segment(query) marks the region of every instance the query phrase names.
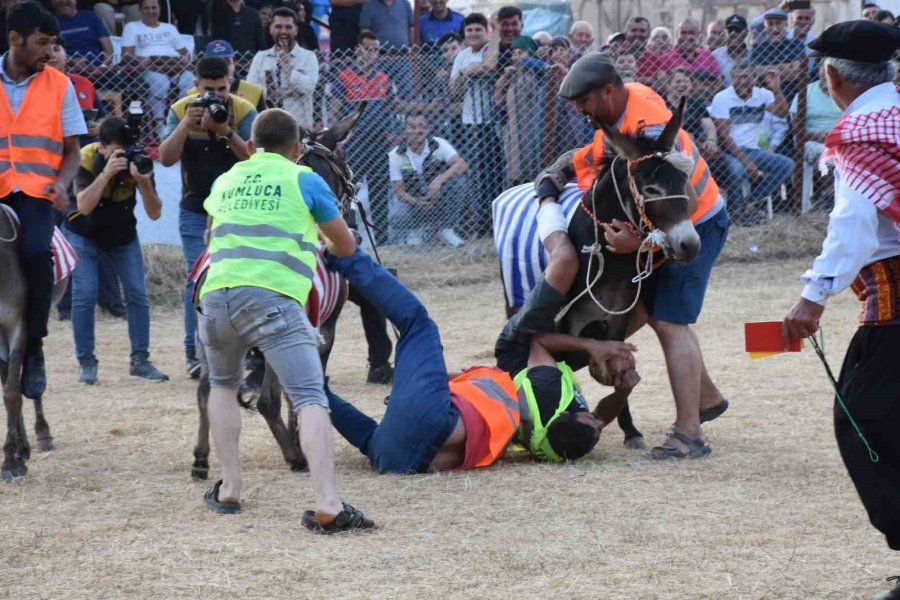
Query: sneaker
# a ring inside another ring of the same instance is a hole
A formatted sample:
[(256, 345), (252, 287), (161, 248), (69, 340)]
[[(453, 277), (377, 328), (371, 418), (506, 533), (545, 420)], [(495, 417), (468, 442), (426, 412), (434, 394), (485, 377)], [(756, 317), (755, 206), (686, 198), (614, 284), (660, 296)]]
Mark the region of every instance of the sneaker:
[(79, 366), (79, 370), (78, 383), (89, 385), (96, 385), (98, 382), (98, 364), (94, 362), (92, 363), (84, 363)]
[(390, 384), (393, 376), (393, 370), (390, 364), (376, 367), (370, 366), (366, 380), (367, 383), (380, 384)]
[(136, 363), (132, 363), (130, 367), (129, 373), (131, 377), (145, 380), (156, 383), (167, 381), (169, 380), (169, 376), (161, 372), (148, 360)]
[(40, 398), (46, 389), (46, 378), (44, 354), (42, 348), (37, 349), (27, 353), (25, 357), (21, 378), (22, 394), (30, 399)]
[(190, 379), (199, 379), (201, 372), (201, 364), (196, 355), (195, 351), (193, 348), (186, 350), (186, 371)]
[(418, 246), (423, 244), (424, 240), (424, 231), (421, 229), (416, 229), (411, 231), (407, 234), (406, 243), (407, 245)]
[(439, 234), (439, 238), (448, 245), (455, 248), (464, 245), (464, 240), (457, 234), (453, 228), (446, 228), (441, 230)]
[(889, 591), (872, 596), (870, 600), (900, 600), (900, 576), (895, 576), (887, 578), (888, 582), (894, 581), (894, 587)]

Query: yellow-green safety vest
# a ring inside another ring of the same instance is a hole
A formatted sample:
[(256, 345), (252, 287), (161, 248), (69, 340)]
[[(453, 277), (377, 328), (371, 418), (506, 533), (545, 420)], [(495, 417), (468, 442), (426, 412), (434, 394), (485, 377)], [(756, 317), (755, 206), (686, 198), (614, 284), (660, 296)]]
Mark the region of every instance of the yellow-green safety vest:
[(553, 449), (547, 438), (547, 431), (549, 427), (561, 414), (567, 410), (575, 396), (575, 390), (580, 390), (573, 371), (565, 362), (558, 362), (557, 367), (561, 373), (561, 393), (558, 406), (554, 414), (547, 423), (543, 423), (531, 383), (528, 377), (528, 368), (522, 369), (515, 377), (513, 381), (518, 393), (521, 415), (529, 414), (529, 419), (522, 418), (517, 436), (518, 442), (527, 449), (536, 457), (548, 461), (561, 463), (565, 461)]
[(216, 180), (210, 195), (204, 202), (204, 208), (212, 219), (209, 247), (211, 264), (199, 297), (217, 289), (251, 286), (266, 288), (292, 298), (302, 305), (306, 303), (313, 282), (318, 244), (317, 227), (299, 188), (299, 178), (302, 173), (311, 173), (311, 169), (296, 164), (278, 154), (258, 151), (246, 161), (239, 162)]

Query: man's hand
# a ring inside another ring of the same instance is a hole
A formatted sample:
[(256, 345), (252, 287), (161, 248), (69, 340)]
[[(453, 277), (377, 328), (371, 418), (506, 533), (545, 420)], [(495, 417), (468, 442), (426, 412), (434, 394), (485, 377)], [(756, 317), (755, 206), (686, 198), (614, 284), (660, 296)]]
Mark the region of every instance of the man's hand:
[(203, 128), (222, 136), (226, 135), (230, 129), (228, 122), (219, 123), (212, 119), (207, 109), (203, 115), (200, 124)]
[(639, 383), (641, 379), (637, 371), (633, 369), (630, 369), (615, 375), (613, 383), (613, 387), (618, 390), (631, 390)]
[(443, 182), (438, 178), (436, 178), (429, 183), (426, 192), (426, 198), (432, 201), (436, 200), (438, 198)]
[(99, 123), (95, 121), (91, 121), (87, 123), (87, 135), (93, 137), (98, 136), (99, 132)]
[(179, 125), (185, 127), (200, 126), (202, 118), (203, 118), (206, 112), (205, 107), (192, 105), (187, 108), (184, 118), (183, 118)]
[(604, 234), (605, 239), (611, 252), (619, 254), (626, 254), (635, 252), (641, 247), (642, 239), (628, 224), (617, 219), (613, 219), (612, 224), (603, 224)]
[(64, 213), (67, 211), (69, 203), (68, 192), (66, 188), (58, 182), (53, 182), (52, 184), (48, 184), (46, 190), (50, 196), (50, 199), (54, 208), (59, 211)]
[(626, 342), (590, 340), (587, 350), (591, 361), (601, 364), (609, 363), (613, 371), (620, 372), (635, 368), (635, 361), (633, 353), (638, 349), (633, 345)]
[(706, 140), (700, 143), (700, 147), (703, 155), (711, 158), (715, 158), (719, 156), (720, 152), (717, 142), (712, 140)]
[(790, 310), (783, 321), (782, 330), (782, 338), (784, 350), (788, 350), (792, 339), (811, 337), (819, 328), (819, 321), (824, 311), (824, 306), (801, 297)]
[(744, 166), (745, 166), (747, 173), (748, 179), (751, 181), (755, 181), (762, 177), (763, 175), (762, 171), (760, 171), (756, 164), (749, 160)]
[(108, 179), (111, 179), (119, 173), (127, 169), (128, 167), (128, 160), (125, 158), (123, 150), (119, 149), (114, 151), (109, 157), (105, 166), (101, 173), (102, 176)]
[(141, 174), (134, 163), (129, 164), (129, 171), (131, 175), (139, 184), (144, 183), (148, 183), (152, 181), (152, 171), (146, 174)]
[(775, 69), (767, 69), (764, 75), (764, 81), (765, 87), (772, 91), (780, 90), (781, 86), (781, 82), (780, 77), (778, 73)]

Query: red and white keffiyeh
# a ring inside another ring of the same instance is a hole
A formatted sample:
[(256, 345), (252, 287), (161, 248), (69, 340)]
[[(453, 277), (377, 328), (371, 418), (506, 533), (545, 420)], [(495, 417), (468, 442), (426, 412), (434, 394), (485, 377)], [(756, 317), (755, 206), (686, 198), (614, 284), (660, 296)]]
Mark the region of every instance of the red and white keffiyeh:
[(896, 222), (900, 224), (900, 105), (876, 111), (843, 116), (825, 139), (826, 149), (819, 162), (823, 168), (833, 164), (840, 172), (843, 182), (855, 191), (872, 200), (877, 207)]

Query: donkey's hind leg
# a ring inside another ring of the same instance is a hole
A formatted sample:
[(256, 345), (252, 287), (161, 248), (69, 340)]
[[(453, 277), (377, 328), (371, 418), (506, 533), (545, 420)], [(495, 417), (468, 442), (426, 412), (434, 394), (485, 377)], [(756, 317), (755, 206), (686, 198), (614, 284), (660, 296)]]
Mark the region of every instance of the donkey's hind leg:
[(281, 406), (282, 388), (273, 369), (267, 364), (257, 406), (260, 413), (265, 419), (272, 433), (280, 447), (284, 458), (293, 471), (304, 471), (307, 467), (307, 462), (300, 447), (296, 426), (288, 427), (282, 419)]
[(627, 398), (617, 419), (619, 426), (625, 435), (624, 445), (631, 449), (642, 450), (646, 448), (643, 435), (634, 425), (631, 413), (628, 405)]
[(39, 452), (48, 452), (55, 449), (53, 437), (50, 430), (49, 424), (45, 417), (42, 400), (42, 396), (38, 396), (33, 400), (35, 409), (35, 432), (37, 437), (38, 449)]
[(27, 473), (26, 458), (22, 456), (23, 446), (22, 436), (24, 429), (22, 418), (22, 398), (20, 381), (22, 368), (22, 347), (13, 347), (10, 352), (3, 389), (4, 402), (6, 411), (7, 434), (3, 448), (4, 458), (0, 472), (2, 479), (7, 481), (22, 477)]
[(210, 390), (209, 375), (207, 370), (202, 368), (202, 372), (197, 390), (197, 400), (199, 416), (197, 442), (193, 453), (194, 457), (191, 471), (191, 475), (194, 480), (207, 480), (209, 471), (209, 464), (208, 459), (210, 451), (208, 406)]

